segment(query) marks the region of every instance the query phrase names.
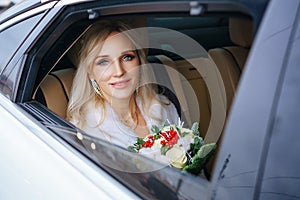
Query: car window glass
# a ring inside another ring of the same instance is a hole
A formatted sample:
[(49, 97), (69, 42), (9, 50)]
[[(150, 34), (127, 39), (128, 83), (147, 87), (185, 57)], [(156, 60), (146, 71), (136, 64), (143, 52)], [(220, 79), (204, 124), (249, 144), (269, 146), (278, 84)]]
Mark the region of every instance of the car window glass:
[[(174, 17), (147, 17), (145, 25), (149, 27), (147, 31), (147, 39), (149, 42), (145, 48), (149, 48), (148, 55), (150, 65), (155, 69), (162, 68), (167, 69), (171, 67), (166, 63), (164, 66), (159, 59), (163, 59), (168, 60), (176, 67), (176, 71), (172, 70), (175, 74), (174, 78), (171, 78), (166, 74), (168, 70), (164, 70), (164, 73), (158, 73), (154, 70), (155, 76), (161, 75), (159, 81), (162, 85), (166, 84), (167, 88), (176, 93), (176, 89), (171, 86), (171, 82), (177, 79), (182, 82), (184, 88), (183, 93), (176, 95), (180, 98), (186, 98), (190, 106), (193, 105), (189, 110), (191, 117), (189, 124), (186, 126), (191, 126), (192, 122), (199, 121), (200, 117), (202, 120), (200, 130), (201, 134), (205, 135), (209, 128), (210, 118), (210, 114), (215, 112), (209, 109), (211, 101), (224, 98), (216, 95), (224, 95), (224, 91), (215, 88), (218, 87), (216, 79), (206, 77), (208, 76), (214, 76), (214, 78), (220, 78), (219, 74), (215, 72), (216, 68), (215, 64), (209, 57), (207, 51), (210, 46), (214, 46), (222, 40), (227, 41), (221, 44), (226, 45), (230, 43), (228, 35), (228, 20), (219, 17), (203, 18), (203, 23), (201, 17), (197, 18), (183, 17), (178, 18)], [(73, 67), (76, 61), (72, 60), (77, 55), (72, 51), (73, 47), (58, 63), (56, 60), (48, 60), (54, 55), (60, 52), (53, 48), (53, 52), (48, 52), (43, 61), (43, 66), (48, 66), (54, 68), (48, 63), (56, 63), (53, 73), (61, 69)], [(67, 30), (65, 33), (67, 37), (62, 36), (63, 41), (57, 41), (53, 46), (59, 44), (61, 45), (71, 38)], [(212, 36), (213, 33), (219, 35), (215, 37), (224, 39), (215, 40)], [(202, 47), (202, 40), (206, 40), (208, 45)], [(153, 56), (157, 60), (156, 64), (151, 64)], [(201, 99), (201, 112), (199, 109), (199, 99)], [(190, 23), (194, 24), (189, 28), (185, 25)], [(128, 20), (136, 20), (138, 19), (128, 17)], [(45, 72), (38, 72), (39, 76)], [(202, 38), (201, 42), (195, 39)], [(195, 35), (201, 35), (198, 37), (192, 37)], [(212, 127), (216, 126), (216, 120)], [(39, 86), (39, 81), (35, 84)], [(185, 32), (186, 28), (190, 31)], [(141, 17), (139, 20), (144, 21)], [(215, 115), (221, 116), (220, 113)], [(41, 100), (33, 97), (41, 102)], [(217, 107), (212, 108), (217, 110)], [(188, 42), (181, 42), (186, 40)], [(197, 23), (200, 27), (196, 26)], [(178, 25), (180, 23), (182, 27)], [(214, 97), (209, 95), (215, 95)], [(162, 56), (158, 58), (157, 56)]]
[(0, 45), (1, 43), (0, 50), (1, 53), (0, 58), (0, 72), (1, 74), (3, 70), (8, 63), (11, 58), (21, 44), (28, 35), (32, 29), (36, 24), (40, 18), (42, 14), (40, 14), (23, 21), (1, 32), (0, 33)]
[[(147, 23), (149, 27), (164, 27), (170, 29), (177, 30), (189, 36), (197, 41), (206, 49), (214, 48), (220, 46), (228, 46), (233, 45), (229, 38), (228, 23), (228, 18), (224, 17), (203, 17), (199, 18), (191, 17), (170, 17), (164, 18), (154, 17), (152, 18), (148, 18)], [(213, 38), (218, 38), (218, 40), (214, 40)]]
[(13, 97), (14, 92), (18, 83), (17, 78), (19, 78), (19, 73), (20, 67), (23, 61), (24, 61), (23, 57), (21, 57), (16, 64), (16, 65), (11, 68), (12, 69), (6, 68), (0, 76), (0, 91), (4, 93), (8, 98), (12, 99)]
[(161, 199), (195, 199), (199, 195), (206, 199), (207, 182), (202, 179), (188, 175), (172, 169), (168, 166), (162, 165), (138, 154), (127, 151), (127, 150), (114, 145), (100, 139), (94, 138), (79, 130), (45, 123), (46, 126), (57, 133), (89, 158), (96, 162), (101, 168), (109, 172), (113, 176), (126, 185), (133, 191), (140, 195), (144, 199), (154, 198)]
[(300, 166), (299, 147), (299, 139), (298, 141), (300, 126), (299, 122), (300, 116), (300, 110), (298, 109), (300, 100), (300, 92), (299, 88), (300, 80), (299, 72), (300, 58), (300, 22), (298, 19), (298, 24), (293, 27), (297, 28), (291, 38), (291, 44), (289, 54), (285, 56), (288, 58), (287, 62), (283, 64), (286, 69), (285, 75), (276, 113), (274, 117), (269, 150), (267, 157), (264, 175), (262, 182), (262, 187), (260, 193), (260, 197), (264, 199), (283, 199), (298, 198), (300, 195), (299, 187), (300, 183), (299, 170)]
[[(197, 18), (183, 17), (179, 18), (150, 17), (137, 19), (128, 17), (124, 20), (139, 20), (150, 23), (137, 28), (137, 31), (143, 32), (147, 32), (147, 40), (142, 48), (148, 49), (148, 62), (145, 67), (152, 68), (154, 75), (156, 78), (155, 83), (168, 89), (180, 99), (181, 103), (185, 103), (190, 106), (188, 113), (180, 113), (183, 118), (190, 115), (184, 127), (191, 128), (194, 122), (199, 122), (201, 117), (200, 133), (203, 138), (209, 133), (221, 133), (225, 119), (225, 109), (223, 106), (227, 104), (223, 102), (224, 88), (221, 84), (220, 75), (214, 62), (209, 58), (207, 50), (211, 46), (216, 46), (215, 40), (211, 36), (217, 29), (217, 33), (225, 42), (221, 45), (226, 45), (230, 43), (228, 35), (228, 19), (223, 21), (219, 17), (211, 18), (204, 18), (202, 23), (201, 17)], [(61, 53), (61, 49), (68, 49), (62, 46), (71, 40), (70, 34), (67, 30), (50, 49), (48, 48), (47, 56), (43, 58), (41, 66), (49, 66), (49, 68), (54, 68), (49, 63), (56, 63), (56, 66), (41, 85), (45, 98), (47, 99), (43, 100), (43, 94), (39, 93), (39, 87), (34, 98), (45, 105), (65, 119), (66, 110), (59, 110), (61, 107), (48, 101), (45, 89), (45, 84), (51, 79), (51, 85), (57, 85), (53, 81), (59, 79), (61, 72), (65, 73), (72, 64), (76, 63), (76, 54), (76, 44), (80, 44), (80, 38), (70, 51), (58, 62), (48, 59), (54, 59), (53, 55)], [(61, 103), (65, 101), (67, 92), (62, 92), (60, 97), (60, 91), (55, 89), (56, 98), (62, 98)], [(195, 40), (204, 37), (210, 44), (203, 48), (201, 41)], [(154, 26), (156, 20), (167, 22), (168, 26), (158, 23)], [(182, 84), (183, 89), (172, 84), (175, 79), (178, 84)], [(161, 60), (169, 60), (171, 65), (161, 62)], [(190, 21), (192, 23), (189, 29), (186, 25)], [(172, 96), (166, 96), (173, 102)], [(199, 34), (203, 36), (196, 37), (192, 37)], [(201, 101), (201, 106), (199, 98), (206, 101)], [(154, 63), (150, 60), (154, 58)], [(93, 150), (88, 152), (93, 154)], [(100, 158), (98, 162), (103, 162)], [(62, 83), (56, 82), (61, 86)], [(185, 108), (181, 109), (186, 112)], [(58, 46), (60, 51), (57, 51)], [(40, 69), (45, 71), (45, 68)], [(64, 86), (65, 82), (62, 80)], [(88, 132), (86, 134), (93, 134)], [(210, 124), (211, 121), (215, 122)]]
[[(209, 17), (205, 18), (199, 17), (149, 17), (144, 15), (140, 18), (128, 16), (121, 19), (128, 20), (142, 20), (146, 19), (146, 28), (148, 43), (144, 48), (148, 50), (148, 66), (154, 69), (160, 67), (158, 73), (153, 72), (156, 78), (160, 75), (162, 79), (157, 79), (155, 83), (165, 86), (180, 98), (186, 98), (191, 116), (186, 126), (190, 128), (193, 122), (200, 122), (200, 133), (203, 138), (210, 133), (221, 133), (225, 122), (226, 113), (226, 93), (220, 73), (216, 65), (207, 52), (212, 48), (233, 45), (229, 38), (228, 27), (229, 17)], [(127, 184), (131, 189), (144, 190), (145, 184), (149, 186), (147, 190), (152, 190), (157, 193), (157, 185), (168, 183), (168, 176), (174, 177), (171, 186), (166, 186), (172, 191), (176, 190), (178, 195), (182, 189), (183, 196), (189, 199), (187, 195), (189, 190), (198, 190), (194, 187), (206, 188), (209, 183), (204, 176), (199, 176), (194, 179), (176, 169), (166, 168), (155, 170), (152, 169), (160, 166), (155, 162), (151, 163), (149, 160), (138, 155), (130, 154), (125, 150), (102, 140), (88, 135), (93, 133), (85, 132), (76, 133), (64, 132), (64, 129), (62, 135), (67, 138), (71, 136), (70, 143), (74, 146), (79, 145), (82, 150), (89, 157), (102, 167), (107, 168), (119, 179), (126, 182), (129, 178), (125, 174), (131, 174), (139, 167), (143, 167), (143, 173), (133, 173), (136, 178), (130, 179), (133, 183)], [(78, 57), (76, 53), (72, 55), (72, 50), (81, 42), (80, 38), (73, 43), (71, 27), (63, 32), (62, 35), (57, 34), (55, 40), (51, 40), (51, 48), (41, 43), (41, 48), (47, 49), (46, 55), (38, 55), (37, 58), (43, 58), (40, 60), (35, 60), (37, 65), (41, 65), (39, 76), (34, 88), (35, 94), (41, 91), (41, 100), (38, 95), (33, 95), (33, 98), (46, 106), (61, 117), (65, 118), (68, 91), (65, 86), (60, 92), (60, 89), (54, 89), (55, 93), (55, 99), (60, 98), (59, 93), (61, 93), (63, 101), (58, 101), (64, 103), (65, 110), (55, 110), (61, 108), (56, 103), (51, 105), (46, 96), (47, 91), (40, 87), (46, 85), (46, 87), (56, 85), (64, 86), (63, 79), (60, 77), (62, 70), (76, 69), (76, 65)], [(181, 87), (173, 86), (172, 80), (178, 80), (183, 88), (180, 94), (175, 90)], [(58, 134), (63, 130), (47, 125), (51, 129)], [(49, 77), (59, 83), (57, 84), (47, 83)], [(92, 21), (87, 22), (81, 21), (85, 29)], [(149, 182), (143, 183), (138, 180), (146, 180), (152, 182), (155, 190)], [(83, 29), (77, 29), (77, 34), (86, 31)], [(195, 197), (198, 195), (190, 191), (190, 196)], [(153, 58), (159, 62), (152, 64)], [(136, 159), (142, 163), (135, 164)], [(168, 63), (160, 62), (162, 60), (170, 62)], [(148, 178), (142, 177), (147, 173)], [(49, 73), (45, 79), (43, 75)], [(168, 70), (175, 73), (169, 74)], [(182, 176), (187, 176), (181, 181)], [(42, 38), (42, 42), (48, 39)], [(161, 68), (165, 69), (163, 74)], [(66, 51), (62, 54), (62, 49)], [(75, 45), (70, 47), (66, 44), (71, 45)], [(227, 81), (226, 84), (232, 84)], [(170, 81), (166, 85), (166, 81)]]

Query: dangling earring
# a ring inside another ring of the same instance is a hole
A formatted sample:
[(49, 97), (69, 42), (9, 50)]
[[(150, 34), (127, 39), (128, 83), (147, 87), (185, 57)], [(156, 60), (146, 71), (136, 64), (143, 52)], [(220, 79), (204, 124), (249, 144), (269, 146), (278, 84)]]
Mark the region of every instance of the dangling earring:
[(136, 95), (138, 95), (139, 89), (138, 85), (135, 90), (136, 91)]
[(103, 98), (104, 97), (101, 91), (97, 82), (95, 81), (97, 80), (91, 79), (90, 81), (93, 88), (98, 95)]

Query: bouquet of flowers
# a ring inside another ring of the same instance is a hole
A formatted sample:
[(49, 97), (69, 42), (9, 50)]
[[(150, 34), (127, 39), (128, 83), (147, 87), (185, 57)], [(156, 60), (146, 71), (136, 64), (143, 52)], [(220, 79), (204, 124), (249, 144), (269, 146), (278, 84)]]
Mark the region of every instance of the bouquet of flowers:
[(192, 125), (191, 129), (183, 128), (183, 124), (179, 121), (178, 125), (173, 125), (166, 123), (161, 127), (153, 126), (151, 130), (152, 133), (144, 138), (138, 138), (136, 142), (131, 146), (128, 147), (129, 150), (133, 151), (152, 158), (163, 163), (169, 164), (174, 167), (184, 171), (189, 172), (195, 175), (201, 174), (202, 170), (205, 166), (205, 165), (216, 150), (216, 143), (204, 144), (203, 139), (199, 136), (198, 125), (196, 122)]

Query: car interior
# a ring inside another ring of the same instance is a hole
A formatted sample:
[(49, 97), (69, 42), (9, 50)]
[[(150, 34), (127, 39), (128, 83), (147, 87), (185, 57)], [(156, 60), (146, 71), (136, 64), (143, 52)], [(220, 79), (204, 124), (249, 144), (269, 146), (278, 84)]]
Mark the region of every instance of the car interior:
[[(159, 73), (154, 73), (157, 80), (161, 80), (166, 87), (160, 86), (159, 91), (168, 97), (175, 105), (180, 115), (190, 126), (194, 121), (198, 121), (201, 136), (209, 141), (214, 141), (220, 144), (225, 123), (246, 61), (254, 35), (254, 27), (251, 18), (246, 15), (217, 15), (194, 17), (182, 15), (165, 15), (149, 14), (147, 15), (129, 15), (118, 17), (129, 21), (137, 27), (157, 27), (175, 31), (185, 35), (200, 44), (203, 52), (193, 52), (184, 58), (177, 52), (180, 38), (173, 37), (162, 31), (144, 34), (149, 41), (154, 40), (159, 43), (159, 49), (153, 48), (148, 48), (148, 62), (153, 66), (157, 63), (161, 68)], [(91, 23), (93, 23), (100, 19), (92, 19), (75, 20), (60, 32), (56, 32), (56, 38), (51, 39), (51, 31), (39, 40), (40, 48), (35, 50), (35, 55), (39, 54), (44, 55), (35, 59), (39, 68), (30, 95), (31, 101), (36, 102), (42, 107), (46, 107), (53, 116), (60, 119), (66, 119), (66, 112), (73, 80), (76, 70), (78, 54), (78, 44), (81, 36)], [(208, 165), (208, 175), (213, 169), (214, 158)], [(211, 73), (215, 73), (215, 79), (211, 79)], [(213, 97), (220, 100), (214, 102)], [(161, 74), (163, 66), (166, 67)], [(66, 125), (71, 126), (65, 120)], [(214, 134), (206, 134), (211, 131)]]

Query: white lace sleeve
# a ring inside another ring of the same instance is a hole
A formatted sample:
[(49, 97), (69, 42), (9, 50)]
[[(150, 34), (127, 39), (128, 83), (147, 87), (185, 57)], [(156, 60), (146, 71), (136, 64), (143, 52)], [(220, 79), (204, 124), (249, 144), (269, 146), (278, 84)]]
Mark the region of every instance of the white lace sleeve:
[(165, 115), (166, 120), (167, 120), (172, 124), (177, 124), (179, 116), (176, 108), (174, 104), (166, 97), (162, 95), (158, 95), (158, 97), (159, 99), (167, 104), (166, 106)]

